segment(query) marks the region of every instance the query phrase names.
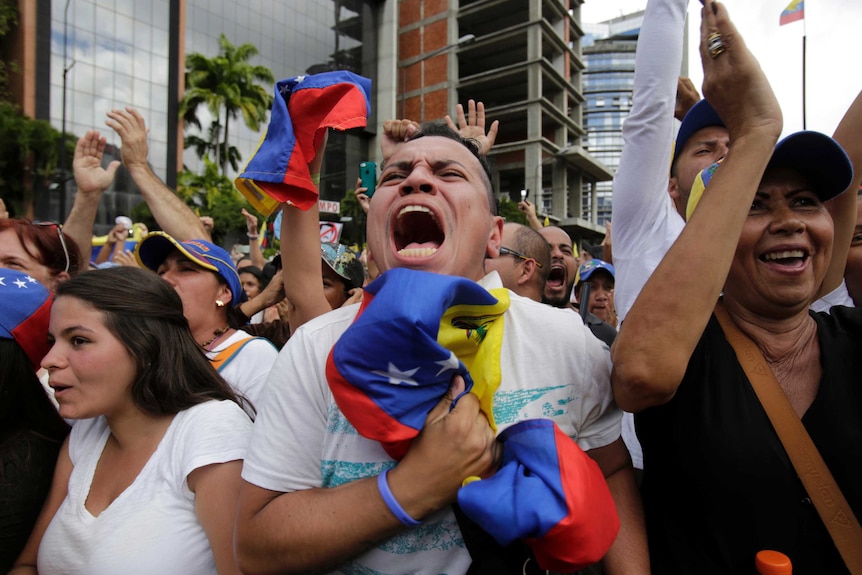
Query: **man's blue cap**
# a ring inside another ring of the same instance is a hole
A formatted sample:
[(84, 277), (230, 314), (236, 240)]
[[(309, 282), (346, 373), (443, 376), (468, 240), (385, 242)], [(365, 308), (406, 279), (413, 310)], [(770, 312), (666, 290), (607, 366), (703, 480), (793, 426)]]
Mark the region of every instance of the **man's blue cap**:
[(200, 239), (194, 239), (180, 242), (164, 232), (158, 231), (149, 234), (140, 241), (136, 249), (136, 257), (141, 264), (155, 272), (172, 251), (176, 249), (189, 260), (206, 269), (215, 272), (224, 279), (232, 294), (231, 307), (235, 307), (245, 300), (245, 294), (238, 274), (228, 252), (222, 248), (208, 241)]
[(602, 260), (594, 258), (586, 262), (585, 262), (579, 267), (577, 277), (577, 284), (588, 279), (595, 271), (601, 269), (606, 271), (611, 274), (612, 279), (615, 279), (615, 270), (613, 265)]
[(708, 103), (706, 99), (702, 99), (690, 109), (683, 119), (678, 132), (674, 149), (673, 157), (674, 161), (679, 155), (685, 145), (692, 135), (701, 129), (714, 126), (725, 127), (724, 123), (712, 106)]

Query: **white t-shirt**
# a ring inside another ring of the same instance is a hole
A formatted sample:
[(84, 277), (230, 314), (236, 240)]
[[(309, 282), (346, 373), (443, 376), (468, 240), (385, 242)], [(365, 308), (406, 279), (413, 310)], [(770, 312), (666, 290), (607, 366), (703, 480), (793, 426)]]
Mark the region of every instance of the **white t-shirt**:
[(38, 553), (38, 570), (41, 575), (61, 574), (116, 575), (179, 573), (186, 575), (215, 574), (216, 570), (210, 544), (195, 514), (195, 495), (189, 489), (186, 478), (194, 470), (207, 465), (244, 459), (252, 422), (238, 405), (230, 401), (209, 401), (177, 413), (157, 448), (134, 481), (99, 516), (94, 516), (84, 507), (96, 467), (110, 433), (105, 417), (77, 421), (71, 432), (69, 450), (74, 467), (69, 480), (68, 493), (44, 534)]
[(838, 305), (849, 307), (855, 307), (855, 303), (850, 296), (846, 287), (846, 283), (842, 280), (841, 284), (835, 289), (812, 304), (810, 307), (814, 312), (829, 312), (832, 307)]
[(685, 223), (677, 211), (668, 193), (669, 170), (676, 129), (674, 111), (678, 77), (682, 59), (684, 27), (688, 0), (653, 0), (644, 15), (637, 46), (632, 111), (623, 123), (623, 148), (613, 185), (614, 190), (612, 228), (613, 262), (615, 269), (614, 303), (618, 318), (622, 322), (644, 285), (678, 236)]
[[(377, 442), (362, 438), (335, 405), (325, 375), (325, 363), (332, 346), (352, 322), (358, 310), (358, 304), (330, 312), (300, 327), (281, 351), (274, 367), (254, 426), (242, 478), (265, 489), (286, 492), (322, 487), (333, 487), (376, 474), (396, 465)], [(510, 292), (511, 304), (505, 315), (501, 358), (502, 381), (494, 399), (494, 415), (499, 432), (518, 421), (535, 418), (552, 419), (585, 450), (607, 445), (619, 438), (621, 413), (614, 405), (609, 381), (610, 365), (607, 347), (592, 335), (576, 313), (541, 304)], [(423, 524), (386, 541), (334, 572), (341, 573), (465, 573), (471, 562), (455, 518), (450, 509), (444, 509), (425, 519)], [(487, 288), (503, 287), (495, 271), (481, 282)]]
[(238, 330), (207, 353), (208, 358), (214, 359), (218, 353), (236, 342), (244, 340), (251, 340), (227, 363), (222, 366), (220, 374), (235, 390), (251, 402), (258, 409), (264, 386), (270, 370), (278, 354), (277, 348), (264, 338), (255, 338), (242, 330)]

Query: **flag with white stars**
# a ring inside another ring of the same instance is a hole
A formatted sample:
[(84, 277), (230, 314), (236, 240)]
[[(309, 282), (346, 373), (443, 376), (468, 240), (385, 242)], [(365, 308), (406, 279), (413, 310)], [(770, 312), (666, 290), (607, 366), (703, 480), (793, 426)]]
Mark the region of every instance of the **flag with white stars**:
[(42, 359), (50, 348), (48, 341), (48, 326), (52, 301), (51, 294), (44, 286), (31, 276), (21, 271), (4, 268), (0, 268), (0, 338), (14, 339), (27, 355), (35, 369), (39, 368)]
[(370, 98), (371, 80), (347, 71), (332, 71), (312, 75), (298, 76), (279, 81), (276, 85), (270, 121), (264, 138), (243, 172), (235, 181), (236, 187), (256, 209), (266, 216), (272, 214), (283, 201), (306, 211), (318, 201), (318, 192), (307, 166), (315, 157), (316, 147), (327, 127), (341, 131), (365, 126), (371, 111)]
[(502, 315), (509, 306), (508, 291), (503, 289), (493, 290), (493, 294), (475, 282), (462, 278), (397, 268), (388, 271), (366, 288), (357, 318), (336, 343), (329, 355), (326, 368), (327, 377), (336, 402), (343, 413), (361, 435), (381, 442), (391, 458), (400, 459), (424, 425), (427, 415), (446, 393), (454, 375), (459, 374), (465, 378), (467, 390), (478, 396), (483, 410), (493, 426), (492, 400), (501, 378), (499, 360), (503, 329)]

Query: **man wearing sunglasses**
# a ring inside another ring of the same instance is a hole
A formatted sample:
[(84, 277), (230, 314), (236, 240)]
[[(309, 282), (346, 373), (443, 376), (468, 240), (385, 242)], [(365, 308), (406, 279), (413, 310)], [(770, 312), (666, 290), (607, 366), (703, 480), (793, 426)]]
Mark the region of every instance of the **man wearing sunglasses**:
[(550, 267), (551, 254), (547, 243), (542, 236), (529, 227), (513, 222), (504, 224), (502, 236), (503, 245), (499, 251), (499, 257), (485, 260), (485, 272), (497, 271), (501, 278), (503, 286), (524, 297), (541, 302)]

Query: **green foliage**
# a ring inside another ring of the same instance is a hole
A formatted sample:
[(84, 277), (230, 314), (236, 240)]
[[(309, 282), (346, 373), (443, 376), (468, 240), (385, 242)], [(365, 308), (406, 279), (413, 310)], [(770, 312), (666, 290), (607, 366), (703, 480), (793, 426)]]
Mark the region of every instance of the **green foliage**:
[(518, 204), (510, 200), (507, 194), (502, 194), (499, 199), (498, 204), (498, 209), (499, 215), (503, 217), (506, 222), (512, 222), (527, 225), (527, 220), (525, 214), (518, 209)]
[[(272, 72), (264, 66), (250, 64), (249, 60), (258, 54), (257, 47), (248, 43), (236, 47), (222, 34), (219, 41), (220, 47), (219, 54), (211, 58), (199, 53), (189, 54), (186, 58), (186, 92), (180, 104), (180, 114), (186, 126), (195, 126), (202, 129), (197, 113), (200, 107), (206, 107), (215, 118), (215, 129), (209, 128), (209, 147), (199, 148), (208, 157), (212, 152), (216, 164), (224, 175), (231, 156), (229, 141), (230, 120), (242, 115), (244, 123), (253, 131), (259, 131), (273, 100), (269, 87), (275, 82)], [(267, 83), (267, 88), (262, 87), (259, 82)], [(237, 165), (241, 159), (237, 153)]]
[[(7, 198), (11, 198), (17, 213), (25, 213), (32, 204), (35, 190), (48, 185), (51, 180), (55, 179), (59, 156), (61, 133), (51, 127), (49, 121), (35, 120), (23, 115), (13, 104), (0, 101), (0, 187)], [(67, 136), (67, 145), (71, 137)]]
[[(17, 2), (14, 0), (0, 0), (0, 39), (5, 38), (11, 30), (18, 26), (18, 13)], [(9, 75), (10, 71), (18, 71), (18, 64), (11, 59), (11, 54), (7, 53), (4, 45), (2, 52), (0, 52), (0, 97), (4, 100), (10, 100), (9, 87)]]
[(143, 201), (141, 201), (133, 207), (129, 215), (134, 222), (141, 222), (145, 224), (150, 232), (160, 229), (147, 203)]
[[(9, 86), (9, 73), (18, 69), (18, 65), (7, 51), (5, 43), (0, 43), (3, 49), (0, 53), (0, 187), (5, 201), (11, 205), (17, 214), (26, 214), (31, 212), (35, 190), (46, 187), (50, 181), (64, 177), (55, 173), (59, 158), (61, 134), (50, 126), (50, 122), (32, 119), (26, 116), (10, 101)], [(18, 3), (14, 0), (0, 0), (0, 39), (4, 39), (18, 24)], [(74, 138), (69, 136), (73, 141), (70, 149), (74, 150)]]
[(195, 135), (186, 135), (184, 139), (184, 149), (193, 148), (200, 159), (208, 159), (212, 157), (225, 157), (234, 171), (238, 172), (240, 163), (242, 158), (238, 149), (234, 146), (228, 146), (226, 150), (224, 142), (217, 143), (220, 130), (220, 124), (212, 122), (209, 129), (209, 138), (205, 139)]
[[(207, 215), (213, 218), (214, 224), (214, 243), (220, 243), (226, 233), (230, 231), (244, 234), (246, 230), (246, 221), (241, 212), (242, 208), (250, 209), (247, 202), (235, 188), (232, 181), (220, 173), (217, 165), (208, 158), (204, 158), (205, 169), (203, 174), (197, 174), (185, 168), (178, 176), (177, 193), (193, 210), (202, 215)], [(260, 222), (264, 219), (261, 215), (256, 214)]]

